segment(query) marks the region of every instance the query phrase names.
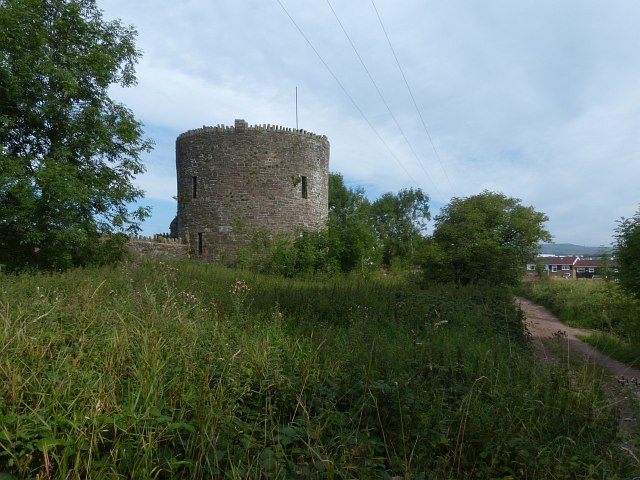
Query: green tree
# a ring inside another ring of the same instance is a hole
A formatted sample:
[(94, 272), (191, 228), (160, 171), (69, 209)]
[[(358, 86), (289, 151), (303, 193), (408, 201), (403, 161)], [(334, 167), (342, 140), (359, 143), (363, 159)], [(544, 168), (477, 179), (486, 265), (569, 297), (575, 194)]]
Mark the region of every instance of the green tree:
[(117, 231), (136, 231), (149, 212), (146, 208), (128, 210), (127, 205), (141, 197), (143, 192), (132, 184), (134, 176), (144, 171), (140, 155), (151, 148), (151, 142), (143, 137), (142, 127), (129, 109), (109, 98), (107, 89), (115, 83), (127, 88), (135, 83), (134, 66), (141, 54), (134, 45), (135, 31), (117, 21), (105, 21), (94, 0), (0, 0), (0, 175), (0, 262), (16, 267), (28, 265), (52, 268), (64, 268), (86, 261), (95, 254), (95, 245), (102, 234)]
[(423, 251), (423, 262), (427, 279), (444, 282), (454, 282), (458, 284), (480, 283), (499, 284), (516, 284), (520, 279), (526, 262), (534, 259), (539, 250), (539, 241), (551, 241), (551, 234), (542, 226), (548, 219), (543, 213), (537, 212), (534, 208), (521, 205), (519, 199), (507, 197), (500, 193), (485, 191), (480, 194), (464, 198), (453, 198), (435, 218), (434, 231), (432, 237)]
[(619, 271), (619, 277), (620, 285), (628, 292), (640, 300), (640, 209), (630, 218), (623, 218), (618, 221), (618, 226), (615, 231), (615, 253), (617, 260)]
[(429, 204), (429, 197), (420, 189), (402, 189), (397, 194), (386, 193), (373, 202), (371, 210), (376, 231), (382, 246), (382, 258), (385, 265), (390, 266), (394, 260), (399, 260), (405, 264), (412, 261), (418, 246), (424, 238), (423, 232), (426, 226), (426, 221), (430, 219)]
[(371, 206), (364, 193), (362, 188), (353, 189), (346, 186), (342, 175), (337, 173), (331, 173), (329, 177), (329, 215), (327, 232), (330, 256), (334, 258), (342, 271), (364, 270), (377, 264), (378, 243), (371, 216)]

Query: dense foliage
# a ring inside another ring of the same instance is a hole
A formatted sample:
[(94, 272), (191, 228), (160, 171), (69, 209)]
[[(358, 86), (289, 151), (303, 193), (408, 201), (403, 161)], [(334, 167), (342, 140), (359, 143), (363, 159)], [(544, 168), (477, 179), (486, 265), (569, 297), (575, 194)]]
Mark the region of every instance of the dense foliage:
[(371, 208), (375, 229), (381, 243), (383, 264), (390, 267), (395, 259), (404, 264), (414, 261), (416, 251), (424, 240), (424, 232), (426, 225), (426, 221), (430, 219), (429, 204), (429, 197), (420, 189), (401, 189), (397, 194), (386, 193), (374, 201)]
[(133, 177), (144, 170), (139, 155), (150, 148), (150, 142), (144, 139), (140, 124), (125, 106), (109, 99), (109, 86), (116, 84), (126, 87), (135, 83), (134, 66), (140, 55), (134, 44), (135, 31), (117, 21), (105, 21), (94, 0), (0, 0), (0, 164), (0, 262), (13, 267), (33, 266), (55, 268), (65, 268), (95, 259), (97, 241), (103, 233), (118, 230), (135, 231), (138, 224), (148, 213), (144, 208), (131, 212), (126, 206), (143, 194), (132, 183)]
[(288, 276), (318, 274), (334, 274), (340, 272), (363, 272), (394, 265), (405, 267), (415, 263), (416, 255), (425, 238), (424, 234), (425, 220), (429, 219), (428, 196), (419, 189), (404, 189), (395, 194), (388, 192), (372, 203), (367, 199), (362, 188), (352, 188), (345, 185), (342, 175), (335, 173), (329, 173), (329, 216), (326, 228), (320, 232), (298, 231), (293, 237), (288, 234), (276, 235), (271, 232), (262, 230), (251, 233), (252, 242), (239, 256), (238, 266), (246, 266), (263, 273), (276, 273)]
[(194, 262), (170, 264), (144, 262), (110, 268), (73, 269), (62, 274), (0, 276), (0, 474), (29, 478), (385, 478), (633, 478), (640, 474), (637, 462), (618, 445), (613, 408), (589, 369), (573, 371), (569, 365), (539, 367), (532, 359), (520, 315), (509, 296), (499, 289), (474, 287), (416, 289), (394, 278), (313, 282), (257, 276)]
[(633, 217), (626, 219), (621, 219), (615, 233), (616, 242), (615, 247), (615, 253), (617, 262), (620, 272), (619, 280), (621, 285), (631, 294), (640, 300), (640, 208)]
[(485, 191), (480, 194), (464, 198), (453, 198), (435, 218), (434, 231), (431, 240), (423, 249), (423, 263), (427, 280), (442, 282), (453, 282), (461, 285), (483, 283), (499, 285), (503, 284), (514, 285), (521, 280), (523, 264), (534, 258), (539, 249), (539, 241), (550, 241), (550, 235), (543, 225), (548, 219), (543, 213), (537, 212), (534, 208), (521, 205), (519, 199), (508, 197), (500, 193)]
[(335, 259), (341, 272), (364, 271), (374, 264), (378, 264), (379, 257), (378, 252), (379, 241), (373, 226), (370, 203), (362, 188), (350, 188), (345, 185), (342, 175), (333, 172), (329, 176), (329, 215), (326, 233), (330, 247), (329, 255)]

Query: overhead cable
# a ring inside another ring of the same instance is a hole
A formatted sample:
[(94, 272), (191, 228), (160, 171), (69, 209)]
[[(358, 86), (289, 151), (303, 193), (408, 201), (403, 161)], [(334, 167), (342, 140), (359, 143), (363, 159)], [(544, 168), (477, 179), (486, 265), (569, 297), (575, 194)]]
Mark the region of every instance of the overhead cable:
[(455, 191), (452, 185), (446, 170), (430, 134), (425, 121), (418, 106), (411, 88), (410, 87), (406, 77), (389, 37), (383, 22), (377, 9), (374, 0), (370, 0), (383, 31), (401, 74), (412, 101), (420, 119), (425, 132), (432, 147), (434, 152), (451, 190), (455, 196)]
[(423, 163), (416, 153), (411, 143), (397, 120), (390, 107), (373, 77), (363, 60), (356, 47), (329, 0), (326, 0), (327, 3), (342, 30), (368, 76), (371, 82), (375, 88), (380, 98), (404, 139), (426, 176), (438, 193), (440, 193), (437, 185), (430, 176)]
[(371, 129), (386, 148), (392, 157), (404, 171), (412, 181), (414, 184), (418, 185), (418, 183), (404, 165), (393, 152), (387, 143), (358, 105), (332, 70), (306, 35), (287, 10), (280, 0), (276, 0), (282, 9), (301, 35), (336, 82)]

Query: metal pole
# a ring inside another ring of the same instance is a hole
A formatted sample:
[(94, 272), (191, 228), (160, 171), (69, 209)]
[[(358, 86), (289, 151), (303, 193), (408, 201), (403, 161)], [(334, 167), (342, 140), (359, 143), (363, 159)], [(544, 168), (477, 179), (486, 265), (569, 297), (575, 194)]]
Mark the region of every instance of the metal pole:
[(295, 98), (296, 116), (296, 129), (298, 129), (298, 87), (296, 86), (295, 94)]

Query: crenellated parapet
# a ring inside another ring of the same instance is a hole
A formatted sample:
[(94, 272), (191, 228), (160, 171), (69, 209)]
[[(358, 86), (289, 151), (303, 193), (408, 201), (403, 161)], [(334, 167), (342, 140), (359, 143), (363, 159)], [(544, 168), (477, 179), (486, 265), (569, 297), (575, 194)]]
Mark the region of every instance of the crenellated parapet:
[(168, 233), (160, 233), (152, 236), (132, 235), (129, 237), (130, 241), (151, 242), (157, 243), (172, 244), (181, 244), (184, 242), (179, 238), (173, 237)]
[(321, 140), (327, 141), (327, 137), (324, 135), (319, 135), (302, 129), (298, 129), (276, 125), (266, 124), (249, 126), (245, 121), (239, 119), (233, 127), (221, 124), (213, 126), (207, 126), (203, 125), (203, 127), (186, 131), (178, 136), (178, 139), (185, 137), (198, 136), (208, 132), (219, 133), (254, 132), (276, 132), (299, 135), (305, 137), (317, 138)]

